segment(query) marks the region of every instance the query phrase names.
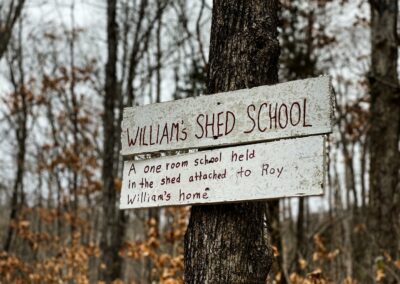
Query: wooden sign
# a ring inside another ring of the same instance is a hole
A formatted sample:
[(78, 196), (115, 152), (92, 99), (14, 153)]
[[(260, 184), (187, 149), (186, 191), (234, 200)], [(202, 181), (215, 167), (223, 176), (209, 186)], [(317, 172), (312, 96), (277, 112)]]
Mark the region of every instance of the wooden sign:
[(155, 104), (139, 107), (126, 108), (123, 115), (121, 140), (122, 144), (121, 155), (130, 155), (153, 152), (195, 148), (206, 148), (258, 142), (286, 138), (330, 133), (332, 129), (333, 101), (330, 79), (329, 77), (319, 77), (317, 78), (296, 81), (270, 86), (264, 86), (213, 95)]
[(124, 162), (122, 190), (120, 204), (120, 209), (195, 204), (230, 202), (248, 200), (256, 200), (294, 196), (318, 195), (322, 193), (326, 169), (325, 156), (325, 136), (312, 136), (301, 138), (284, 140), (233, 147), (173, 156), (167, 156), (146, 160), (133, 160)]

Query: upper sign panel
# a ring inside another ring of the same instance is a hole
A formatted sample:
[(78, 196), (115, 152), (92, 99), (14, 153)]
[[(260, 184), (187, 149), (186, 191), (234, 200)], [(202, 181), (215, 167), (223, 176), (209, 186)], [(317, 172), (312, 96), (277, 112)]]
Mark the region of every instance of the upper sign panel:
[(184, 149), (217, 147), (286, 138), (328, 133), (332, 132), (333, 98), (330, 77), (319, 77), (310, 79), (294, 81), (270, 86), (264, 86), (205, 96), (143, 106), (126, 108), (123, 115), (121, 140), (122, 144), (121, 155), (127, 155)]

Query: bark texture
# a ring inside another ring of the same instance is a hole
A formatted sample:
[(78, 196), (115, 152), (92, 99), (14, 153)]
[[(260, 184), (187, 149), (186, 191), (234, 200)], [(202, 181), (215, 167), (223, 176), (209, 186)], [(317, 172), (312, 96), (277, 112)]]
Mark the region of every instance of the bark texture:
[[(265, 283), (272, 261), (272, 255), (266, 230), (265, 219), (266, 208), (265, 203), (244, 203), (192, 207), (189, 224), (185, 237), (185, 283)], [(278, 75), (279, 43), (277, 39), (277, 20), (278, 1), (248, 0), (224, 0), (214, 2), (213, 6), (207, 89), (209, 94), (214, 93), (277, 83)]]
[[(398, 1), (388, 0), (370, 0), (371, 14), (371, 55), (372, 59), (370, 79), (371, 97), (370, 154), (370, 207), (369, 224), (373, 237), (373, 262), (378, 255), (383, 256), (384, 251), (395, 260), (399, 258), (399, 237), (400, 203), (399, 172), (400, 164), (399, 143), (400, 121), (400, 93), (397, 68), (398, 52), (397, 24), (398, 6)], [(391, 273), (387, 272), (387, 283), (397, 283), (395, 279), (391, 277)]]

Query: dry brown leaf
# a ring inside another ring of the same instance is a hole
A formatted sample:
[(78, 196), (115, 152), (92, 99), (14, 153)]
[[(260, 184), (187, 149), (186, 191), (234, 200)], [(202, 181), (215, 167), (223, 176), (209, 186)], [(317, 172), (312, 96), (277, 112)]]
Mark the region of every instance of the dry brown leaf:
[(378, 269), (377, 271), (376, 269), (375, 280), (378, 282), (382, 281), (385, 277), (386, 276), (384, 270), (382, 269)]
[(298, 259), (300, 260), (298, 261), (300, 266), (300, 269), (303, 270), (307, 267), (307, 262), (304, 258), (300, 258), (302, 259)]

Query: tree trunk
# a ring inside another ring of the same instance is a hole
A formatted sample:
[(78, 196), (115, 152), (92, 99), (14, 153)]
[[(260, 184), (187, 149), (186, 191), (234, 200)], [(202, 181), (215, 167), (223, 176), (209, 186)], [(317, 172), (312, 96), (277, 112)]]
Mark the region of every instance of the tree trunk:
[(296, 225), (296, 249), (294, 263), (295, 261), (295, 270), (297, 274), (301, 275), (303, 268), (301, 265), (300, 260), (303, 259), (307, 259), (306, 247), (305, 238), (304, 219), (305, 215), (304, 205), (304, 198), (300, 196), (298, 207), (299, 205), (298, 212), (298, 213)]
[[(7, 49), (7, 47), (12, 35), (12, 31), (14, 26), (21, 14), (24, 4), (25, 0), (18, 0), (17, 2), (11, 1), (8, 8), (3, 9), (8, 11), (7, 15), (5, 15), (5, 20), (0, 19), (0, 59), (2, 58), (5, 53)], [(0, 4), (0, 12), (3, 7), (4, 4)]]
[[(400, 194), (398, 173), (400, 166), (400, 155), (398, 151), (400, 126), (400, 95), (397, 69), (398, 51), (397, 25), (398, 1), (388, 0), (370, 0), (371, 14), (371, 72), (370, 77), (371, 99), (370, 144), (370, 183), (369, 230), (373, 235), (372, 246), (372, 261), (376, 261), (378, 256), (383, 256), (384, 261), (388, 259), (383, 253), (387, 253), (395, 261), (399, 256), (398, 240), (400, 237), (398, 232), (400, 219)], [(389, 270), (385, 271), (385, 283), (392, 283), (396, 282)]]
[(16, 176), (13, 188), (11, 203), (11, 208), (9, 220), (10, 225), (9, 226), (4, 244), (4, 250), (8, 252), (11, 248), (12, 240), (14, 234), (13, 223), (19, 219), (19, 213), (23, 204), (23, 198), (24, 192), (23, 185), (23, 181), (25, 170), (26, 143), (27, 137), (27, 126), (28, 112), (26, 98), (26, 94), (22, 85), (21, 85), (19, 90), (17, 90), (19, 96), (22, 103), (21, 111), (17, 118), (17, 125), (16, 134), (18, 147)]
[[(269, 242), (266, 237), (265, 215), (266, 211), (265, 203), (259, 202), (242, 202), (244, 203), (192, 207), (189, 224), (185, 237), (185, 283), (265, 283), (272, 261), (272, 254)], [(277, 83), (278, 73), (279, 43), (277, 39), (277, 19), (278, 1), (248, 0), (223, 0), (214, 2), (212, 16), (212, 21), (208, 76), (208, 93), (214, 93)]]
[(28, 95), (25, 86), (25, 76), (23, 66), (23, 59), (24, 57), (22, 45), (22, 28), (20, 23), (18, 39), (18, 48), (15, 55), (18, 64), (19, 80), (17, 80), (12, 66), (13, 62), (10, 62), (10, 71), (15, 94), (14, 103), (17, 107), (16, 117), (15, 126), (16, 124), (15, 134), (18, 146), (17, 155), (16, 175), (13, 187), (13, 191), (11, 201), (11, 208), (9, 220), (9, 224), (3, 248), (6, 252), (11, 251), (12, 243), (14, 234), (15, 234), (13, 225), (21, 218), (20, 213), (24, 203), (24, 180), (26, 157), (26, 150), (28, 134), (28, 123), (29, 107), (27, 99)]
[[(287, 274), (284, 265), (283, 246), (281, 234), (280, 213), (280, 204), (279, 199), (275, 199), (267, 201), (267, 219), (269, 223), (269, 232), (271, 243), (276, 249), (278, 253), (275, 258), (275, 262), (271, 269), (270, 278), (276, 280), (280, 284), (287, 284)], [(280, 276), (277, 275), (280, 274)]]
[(102, 251), (101, 262), (106, 266), (101, 268), (100, 273), (100, 279), (106, 281), (106, 283), (111, 283), (111, 281), (120, 277), (122, 269), (122, 259), (118, 254), (120, 246), (123, 241), (123, 229), (124, 217), (123, 212), (119, 212), (116, 205), (117, 197), (117, 193), (114, 182), (117, 164), (115, 161), (115, 150), (117, 141), (115, 133), (117, 131), (116, 126), (115, 109), (117, 104), (118, 98), (117, 64), (118, 32), (116, 17), (117, 0), (107, 0), (107, 33), (108, 55), (106, 66), (106, 72), (105, 93), (103, 122), (104, 134), (103, 165), (102, 170), (103, 192), (103, 218), (102, 231), (100, 245)]

